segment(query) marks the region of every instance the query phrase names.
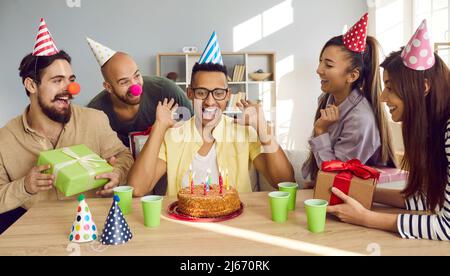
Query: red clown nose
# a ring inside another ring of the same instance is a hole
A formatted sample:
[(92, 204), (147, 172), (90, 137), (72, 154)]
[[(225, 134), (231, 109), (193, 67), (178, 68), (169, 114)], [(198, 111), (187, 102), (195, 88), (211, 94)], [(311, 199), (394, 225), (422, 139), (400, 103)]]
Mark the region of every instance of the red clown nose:
[(143, 90), (142, 91), (142, 86), (138, 85), (140, 84), (135, 84), (130, 87), (130, 92), (133, 96), (137, 96), (136, 97), (141, 95)]
[(70, 94), (74, 96), (79, 94), (81, 89), (80, 85), (78, 83), (74, 82), (73, 82), (68, 85), (67, 90)]

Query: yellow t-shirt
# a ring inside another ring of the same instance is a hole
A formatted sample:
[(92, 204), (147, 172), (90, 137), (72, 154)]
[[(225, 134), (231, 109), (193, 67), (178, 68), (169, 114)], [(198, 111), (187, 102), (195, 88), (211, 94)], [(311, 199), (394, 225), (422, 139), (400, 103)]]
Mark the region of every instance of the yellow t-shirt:
[[(262, 151), (260, 142), (256, 131), (251, 127), (246, 127), (235, 124), (233, 119), (227, 116), (223, 116), (221, 120), (212, 133), (216, 143), (217, 161), (218, 167), (223, 170), (228, 170), (229, 176), (229, 185), (236, 188), (241, 193), (252, 192), (249, 171), (252, 162)], [(195, 116), (180, 127), (170, 129), (166, 132), (163, 144), (160, 149), (159, 158), (167, 163), (167, 177), (168, 181), (167, 192), (167, 196), (175, 196), (182, 185), (182, 179), (187, 172), (194, 157), (203, 144), (202, 136), (195, 125)]]

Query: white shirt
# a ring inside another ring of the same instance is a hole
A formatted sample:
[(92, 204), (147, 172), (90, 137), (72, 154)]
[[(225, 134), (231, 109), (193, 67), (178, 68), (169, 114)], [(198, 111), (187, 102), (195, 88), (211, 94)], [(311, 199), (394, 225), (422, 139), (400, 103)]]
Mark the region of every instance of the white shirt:
[[(202, 156), (197, 153), (191, 163), (192, 173), (196, 172), (193, 181), (194, 179), (194, 185), (199, 185), (205, 182), (208, 175), (208, 168), (211, 172), (211, 184), (219, 184), (219, 171), (217, 161), (216, 144), (214, 144), (209, 152), (206, 156)], [(183, 187), (190, 187), (189, 179), (189, 175), (190, 171), (188, 171), (183, 178), (182, 185), (183, 183)]]
[[(428, 214), (424, 215), (418, 214), (401, 214), (398, 216), (397, 225), (400, 235), (405, 239), (424, 239), (444, 241), (450, 241), (450, 121), (448, 119), (445, 137), (445, 150), (447, 158), (447, 184), (444, 197), (444, 205), (442, 209), (436, 210), (436, 214)], [(408, 211), (428, 211), (426, 198), (420, 195), (417, 195), (406, 199), (406, 206)]]

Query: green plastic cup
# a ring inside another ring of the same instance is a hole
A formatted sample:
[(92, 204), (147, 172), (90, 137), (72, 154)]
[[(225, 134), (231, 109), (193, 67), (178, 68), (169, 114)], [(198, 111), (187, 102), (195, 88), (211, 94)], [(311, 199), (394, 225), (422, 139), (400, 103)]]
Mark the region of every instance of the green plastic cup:
[(132, 205), (133, 191), (133, 187), (127, 186), (121, 186), (113, 189), (115, 195), (119, 196), (120, 200), (118, 204), (121, 209), (123, 214), (126, 215), (130, 214), (132, 211)]
[(328, 201), (324, 200), (316, 199), (311, 199), (304, 202), (305, 207), (307, 216), (308, 230), (313, 233), (321, 233), (325, 231), (326, 215), (327, 211)]
[(146, 196), (141, 199), (144, 217), (144, 225), (151, 228), (158, 227), (160, 224), (160, 219), (162, 207), (162, 203), (163, 197), (161, 196)]
[(279, 190), (279, 191), (283, 192), (287, 192), (290, 193), (288, 208), (289, 211), (294, 211), (296, 207), (296, 197), (298, 189), (298, 187), (299, 187), (297, 183), (287, 182), (282, 183), (278, 184)]
[(288, 215), (288, 207), (290, 195), (290, 193), (286, 192), (281, 192), (277, 191), (279, 192), (273, 192), (269, 193), (269, 199), (273, 221), (279, 223), (283, 223), (287, 221)]

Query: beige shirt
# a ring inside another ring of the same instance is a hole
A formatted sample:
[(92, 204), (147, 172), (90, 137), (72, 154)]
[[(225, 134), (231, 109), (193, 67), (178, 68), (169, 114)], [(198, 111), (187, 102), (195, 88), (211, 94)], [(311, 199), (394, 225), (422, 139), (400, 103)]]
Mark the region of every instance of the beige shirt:
[[(65, 125), (55, 148), (53, 146), (49, 139), (40, 135), (29, 126), (26, 117), (28, 109), (21, 115), (12, 120), (4, 127), (0, 129), (0, 214), (21, 207), (29, 210), (35, 202), (43, 200), (61, 200), (66, 198), (55, 189), (33, 195), (28, 194), (25, 189), (24, 182), (25, 177), (36, 164), (40, 152), (65, 147), (83, 144), (104, 159), (108, 159), (115, 156), (117, 160), (113, 170), (120, 175), (120, 184), (126, 182), (127, 174), (133, 163), (133, 159), (131, 154), (118, 138), (116, 133), (111, 128), (107, 117), (104, 112), (72, 105), (72, 116), (69, 122)], [(96, 191), (89, 191), (86, 196), (94, 196)]]

